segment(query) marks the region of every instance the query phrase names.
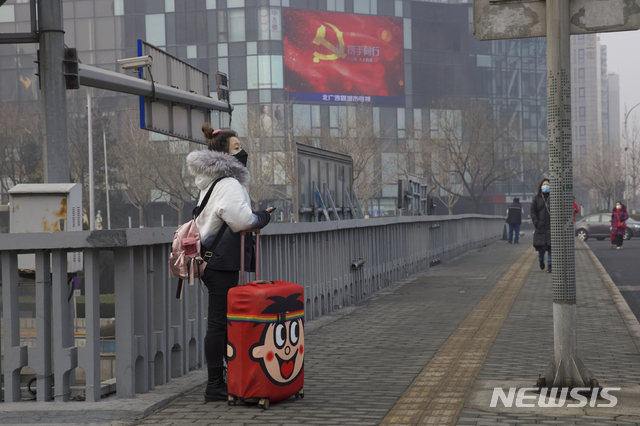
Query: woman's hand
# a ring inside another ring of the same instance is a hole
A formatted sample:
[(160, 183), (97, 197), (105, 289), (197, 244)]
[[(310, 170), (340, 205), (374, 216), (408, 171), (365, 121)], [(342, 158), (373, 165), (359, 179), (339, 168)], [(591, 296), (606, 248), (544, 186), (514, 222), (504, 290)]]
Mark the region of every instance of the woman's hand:
[(271, 215), (273, 215), (273, 214), (276, 210), (276, 208), (274, 207), (269, 207), (265, 210)]

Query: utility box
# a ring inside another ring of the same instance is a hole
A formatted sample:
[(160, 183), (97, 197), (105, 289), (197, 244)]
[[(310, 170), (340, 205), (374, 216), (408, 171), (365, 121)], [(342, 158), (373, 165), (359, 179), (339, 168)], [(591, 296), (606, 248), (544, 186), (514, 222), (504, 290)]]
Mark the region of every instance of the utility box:
[[(10, 233), (61, 232), (82, 231), (82, 186), (78, 183), (73, 184), (57, 183), (55, 184), (18, 184), (9, 190), (10, 201), (9, 205), (10, 217)], [(67, 253), (67, 272), (77, 272), (83, 269), (82, 252)], [(31, 254), (18, 255), (18, 266), (20, 270), (35, 271), (35, 255)]]

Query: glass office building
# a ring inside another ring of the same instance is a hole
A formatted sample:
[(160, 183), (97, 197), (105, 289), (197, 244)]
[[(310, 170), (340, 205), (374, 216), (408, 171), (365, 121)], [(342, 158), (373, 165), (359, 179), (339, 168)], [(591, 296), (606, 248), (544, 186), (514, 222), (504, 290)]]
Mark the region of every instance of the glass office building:
[[(253, 111), (261, 124), (272, 129), (274, 137), (285, 138), (287, 127), (296, 122), (296, 133), (320, 137), (335, 133), (341, 117), (347, 117), (359, 103), (368, 105), (379, 136), (393, 142), (383, 156), (394, 156), (393, 147), (403, 146), (430, 130), (430, 109), (435, 101), (444, 97), (482, 100), (508, 116), (509, 123), (519, 130), (515, 143), (534, 150), (543, 150), (546, 139), (546, 45), (545, 39), (527, 39), (512, 41), (478, 42), (472, 36), (472, 3), (446, 3), (400, 0), (68, 0), (63, 2), (65, 41), (68, 46), (77, 48), (81, 62), (120, 72), (116, 59), (137, 56), (137, 40), (142, 39), (188, 62), (213, 76), (217, 70), (229, 74), (234, 123), (239, 123)], [(35, 57), (37, 45), (0, 45), (0, 101), (32, 104), (38, 97)], [(501, 213), (512, 196), (530, 195), (533, 183), (524, 175), (516, 179), (496, 184), (484, 199), (482, 213)], [(0, 9), (0, 33), (28, 31), (29, 23), (28, 4), (21, 0), (9, 0)], [(323, 80), (323, 72), (315, 72), (296, 55), (316, 46), (319, 53), (312, 59), (316, 65), (325, 66), (333, 55), (350, 58), (353, 63), (341, 70), (340, 87)], [(395, 214), (396, 188), (390, 184), (378, 193), (371, 214)], [(113, 109), (135, 104), (135, 97), (105, 92)], [(367, 63), (386, 76), (382, 80), (367, 74)], [(471, 211), (471, 206), (461, 200), (454, 210), (458, 213)], [(212, 116), (214, 124), (227, 123), (228, 117)]]

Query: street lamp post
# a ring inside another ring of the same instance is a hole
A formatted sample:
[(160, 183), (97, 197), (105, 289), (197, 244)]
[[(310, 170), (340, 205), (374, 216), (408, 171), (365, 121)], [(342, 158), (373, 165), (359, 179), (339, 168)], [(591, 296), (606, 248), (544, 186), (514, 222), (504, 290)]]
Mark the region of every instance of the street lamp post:
[[(628, 118), (632, 110), (639, 106), (640, 106), (640, 102), (631, 108), (628, 112), (626, 111), (625, 112), (624, 129), (626, 146), (625, 147), (625, 193), (627, 193), (627, 184), (628, 180), (627, 165), (627, 153), (629, 142), (627, 126)], [(633, 193), (631, 198), (633, 202), (631, 207), (632, 213), (636, 214), (635, 197)], [(624, 109), (626, 110), (626, 105)], [(635, 191), (635, 187), (633, 190)]]

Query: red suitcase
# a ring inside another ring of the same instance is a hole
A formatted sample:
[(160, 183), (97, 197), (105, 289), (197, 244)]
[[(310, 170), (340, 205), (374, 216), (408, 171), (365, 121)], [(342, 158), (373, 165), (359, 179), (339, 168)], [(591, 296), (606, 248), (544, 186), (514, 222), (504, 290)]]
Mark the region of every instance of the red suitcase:
[[(257, 402), (261, 408), (267, 409), (270, 403), (286, 400), (292, 396), (303, 397), (304, 369), (304, 294), (302, 285), (281, 281), (255, 281), (244, 285), (244, 235), (242, 238), (241, 285), (228, 291), (227, 312), (227, 377), (229, 397), (228, 404), (235, 405), (238, 399), (244, 402)], [(257, 233), (256, 252), (256, 265), (259, 265), (259, 233)], [(256, 266), (256, 280), (259, 272)]]

